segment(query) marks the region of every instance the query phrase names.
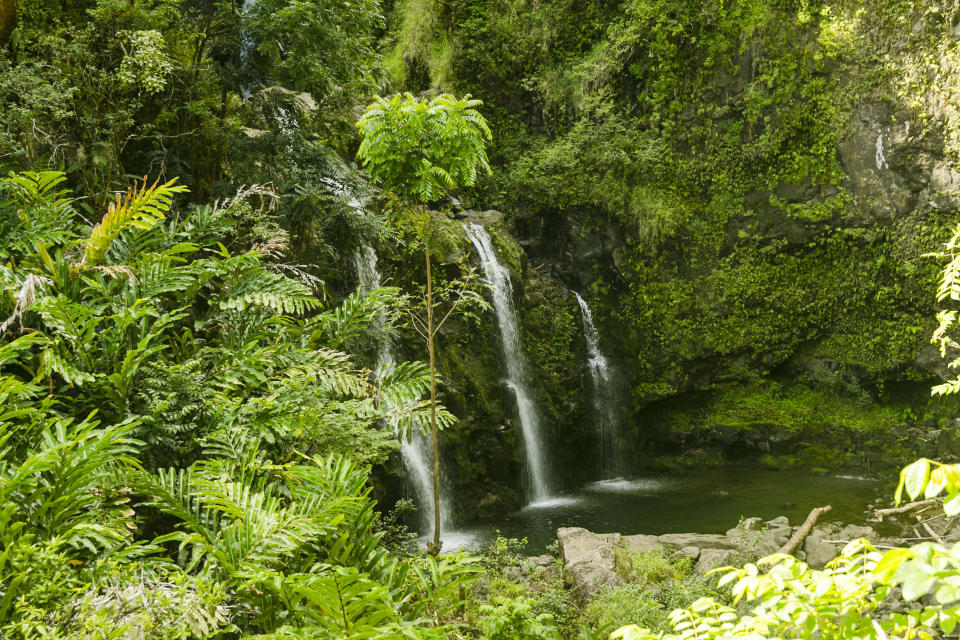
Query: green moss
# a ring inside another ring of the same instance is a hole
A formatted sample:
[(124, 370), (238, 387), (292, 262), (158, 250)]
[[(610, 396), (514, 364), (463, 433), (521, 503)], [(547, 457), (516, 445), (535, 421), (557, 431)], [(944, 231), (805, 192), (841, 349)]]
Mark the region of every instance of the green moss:
[(485, 227), (490, 236), (500, 262), (508, 267), (511, 273), (511, 278), (514, 283), (523, 285), (525, 261), (526, 257), (523, 250), (503, 224), (494, 224)]
[[(683, 406), (635, 432), (634, 437), (678, 442), (694, 450), (688, 456), (667, 452), (664, 464), (716, 461), (716, 449), (701, 444), (721, 431), (787, 434), (798, 452), (771, 452), (771, 465), (803, 464), (821, 454), (833, 465), (862, 460), (866, 449), (881, 447), (882, 431), (893, 457), (906, 450), (892, 434), (904, 426), (903, 406), (880, 393), (884, 385), (925, 380), (930, 374), (916, 362), (933, 324), (937, 266), (918, 257), (941, 243), (960, 214), (908, 212), (885, 201), (882, 191), (847, 179), (840, 161), (845, 137), (871, 108), (896, 127), (912, 125), (914, 142), (934, 127), (942, 129), (948, 157), (960, 159), (960, 109), (953, 98), (958, 80), (942, 71), (959, 57), (951, 32), (960, 10), (939, 0), (920, 12), (907, 0), (868, 3), (658, 0), (516, 3), (503, 0), (459, 0), (434, 9), (427, 27), (455, 44), (450, 84), (483, 98), (497, 136), (496, 175), (480, 196), (485, 205), (500, 208), (525, 234), (537, 229), (616, 230), (615, 269), (598, 261), (577, 276), (594, 282), (595, 315), (616, 331), (634, 406), (641, 423), (679, 393)], [(526, 273), (525, 345), (542, 386), (542, 401), (553, 418), (573, 422), (570, 407), (583, 406), (586, 395), (571, 373), (578, 361), (576, 309)], [(491, 231), (502, 258), (516, 278), (525, 272), (523, 251), (499, 227)], [(929, 153), (927, 137), (903, 153)], [(852, 433), (864, 441), (845, 448), (841, 441)], [(818, 451), (817, 437), (830, 444)]]
[(545, 413), (556, 429), (566, 437), (583, 430), (586, 425), (583, 419), (588, 397), (583, 378), (584, 370), (581, 358), (581, 329), (570, 292), (552, 281), (533, 276), (525, 282), (523, 321), (523, 338), (525, 351), (530, 361), (540, 392), (540, 410)]

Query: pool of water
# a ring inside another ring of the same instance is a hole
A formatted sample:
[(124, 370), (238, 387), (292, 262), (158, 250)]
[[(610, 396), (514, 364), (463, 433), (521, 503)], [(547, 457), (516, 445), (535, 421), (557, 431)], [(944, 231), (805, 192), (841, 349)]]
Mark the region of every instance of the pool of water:
[(735, 526), (742, 517), (758, 516), (768, 520), (785, 514), (795, 526), (800, 524), (812, 508), (829, 504), (834, 508), (826, 519), (862, 523), (869, 503), (879, 496), (892, 495), (888, 482), (857, 475), (819, 475), (801, 471), (774, 471), (744, 468), (698, 470), (676, 475), (662, 474), (607, 480), (588, 484), (572, 492), (535, 503), (509, 515), (467, 523), (443, 536), (445, 552), (455, 548), (479, 548), (490, 541), (498, 530), (506, 537), (528, 538), (527, 554), (541, 553), (556, 540), (556, 530), (561, 527), (578, 526), (597, 532), (660, 534), (677, 532), (722, 533)]

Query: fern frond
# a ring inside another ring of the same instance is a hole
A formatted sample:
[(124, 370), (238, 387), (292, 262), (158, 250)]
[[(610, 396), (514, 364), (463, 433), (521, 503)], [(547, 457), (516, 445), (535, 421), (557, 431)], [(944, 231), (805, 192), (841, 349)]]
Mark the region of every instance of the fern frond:
[(383, 323), (387, 317), (391, 302), (400, 294), (396, 287), (381, 287), (366, 292), (359, 286), (340, 305), (317, 316), (311, 323), (311, 327), (315, 327), (311, 333), (311, 341), (315, 344), (323, 344), (336, 349), (347, 340), (355, 337), (366, 328), (377, 323)]
[(258, 268), (249, 270), (240, 280), (230, 287), (219, 303), (220, 309), (243, 311), (249, 308), (266, 308), (278, 314), (302, 314), (307, 311), (318, 308), (320, 304), (306, 285), (277, 273)]
[(125, 230), (129, 228), (149, 229), (160, 220), (164, 219), (164, 215), (169, 209), (174, 194), (188, 191), (187, 187), (175, 184), (176, 178), (161, 185), (158, 178), (149, 188), (145, 178), (139, 188), (135, 185), (127, 191), (125, 198), (121, 199), (120, 193), (116, 195), (115, 201), (110, 203), (108, 211), (99, 224), (94, 227), (84, 247), (81, 267), (88, 267), (100, 264), (114, 240)]

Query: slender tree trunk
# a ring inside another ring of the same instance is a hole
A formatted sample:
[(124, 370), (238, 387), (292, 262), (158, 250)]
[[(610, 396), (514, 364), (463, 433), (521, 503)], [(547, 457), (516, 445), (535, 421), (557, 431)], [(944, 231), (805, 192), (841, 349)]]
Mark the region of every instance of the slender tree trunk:
[(436, 366), (433, 318), (432, 277), (429, 228), (424, 239), (427, 284), (426, 289), (427, 340), (428, 344), (430, 379), (430, 414), (433, 456), (433, 483), (434, 535), (432, 544), (428, 546), (428, 552), (432, 555), (437, 555), (442, 547), (440, 538), (441, 518), (440, 495), (438, 430), (436, 415)]

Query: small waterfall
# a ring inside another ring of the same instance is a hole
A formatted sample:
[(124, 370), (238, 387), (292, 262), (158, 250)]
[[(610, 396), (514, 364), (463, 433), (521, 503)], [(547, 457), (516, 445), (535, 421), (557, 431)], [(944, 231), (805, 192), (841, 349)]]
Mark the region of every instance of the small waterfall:
[(599, 335), (594, 323), (592, 313), (587, 303), (578, 292), (574, 293), (581, 310), (583, 330), (592, 382), (594, 417), (596, 424), (599, 446), (601, 477), (605, 479), (614, 478), (621, 467), (619, 451), (620, 447), (615, 397), (610, 367), (600, 348)]
[[(401, 439), (401, 454), (407, 478), (411, 484), (415, 495), (418, 512), (419, 529), (422, 535), (432, 537), (434, 524), (433, 501), (433, 453), (430, 438), (426, 436), (418, 429), (414, 428), (411, 433), (411, 440)], [(368, 246), (364, 246), (353, 255), (353, 260), (360, 285), (364, 291), (370, 291), (381, 286), (381, 276), (377, 267), (378, 259), (375, 250)], [(382, 342), (378, 359), (378, 373), (392, 366), (396, 363), (390, 339), (385, 337)], [(452, 519), (442, 475), (440, 501), (441, 531), (450, 531)]]
[(544, 460), (545, 448), (540, 429), (539, 418), (528, 389), (528, 380), (521, 344), (516, 312), (513, 302), (513, 292), (508, 269), (499, 262), (489, 235), (481, 225), (469, 222), (465, 227), (466, 233), (479, 254), (487, 283), (492, 287), (493, 303), (500, 331), (502, 349), (507, 373), (506, 383), (516, 398), (530, 482), (530, 496), (532, 502), (538, 502), (550, 497), (546, 464)]

